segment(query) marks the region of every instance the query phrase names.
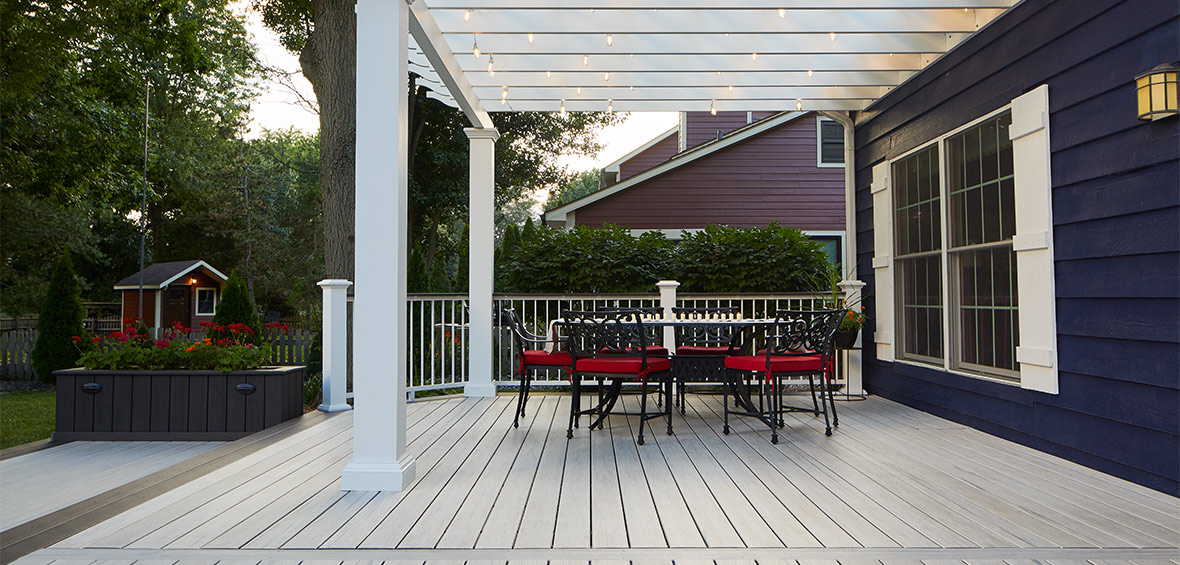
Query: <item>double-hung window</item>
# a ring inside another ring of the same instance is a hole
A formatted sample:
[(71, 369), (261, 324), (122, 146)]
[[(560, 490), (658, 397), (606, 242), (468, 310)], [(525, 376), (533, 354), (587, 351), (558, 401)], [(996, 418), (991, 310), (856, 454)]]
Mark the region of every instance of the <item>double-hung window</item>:
[(1052, 236), (1049, 197), (1047, 88), (1041, 87), (998, 110), (874, 168), (873, 190), (876, 256), (873, 263), (878, 293), (876, 338), (878, 358), (938, 366), (949, 371), (1017, 383), (1026, 388), (1056, 393), (1054, 297), (1052, 274)]

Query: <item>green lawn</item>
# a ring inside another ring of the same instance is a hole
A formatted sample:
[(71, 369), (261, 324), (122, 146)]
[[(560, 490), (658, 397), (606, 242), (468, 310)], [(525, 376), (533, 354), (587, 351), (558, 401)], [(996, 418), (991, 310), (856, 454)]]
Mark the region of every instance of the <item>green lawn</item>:
[(0, 394), (0, 449), (6, 448), (48, 438), (54, 430), (55, 418), (55, 391), (19, 391)]

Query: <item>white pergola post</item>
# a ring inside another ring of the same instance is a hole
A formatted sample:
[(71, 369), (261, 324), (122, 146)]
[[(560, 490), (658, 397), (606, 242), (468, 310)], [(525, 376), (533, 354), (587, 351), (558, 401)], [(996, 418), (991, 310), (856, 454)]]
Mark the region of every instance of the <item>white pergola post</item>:
[(492, 397), (496, 395), (496, 387), (493, 381), (493, 323), (494, 261), (494, 149), (500, 134), (493, 128), (465, 128), (470, 144), (469, 179), (470, 202), (469, 211), (469, 315), (468, 345), (469, 379), (464, 388), (464, 395), (470, 397)]
[(353, 409), (347, 402), (347, 289), (352, 285), (351, 281), (339, 279), (325, 279), (316, 284), (323, 289), (322, 355), (323, 361), (322, 402), (317, 409), (327, 412), (345, 411)]
[(343, 471), (342, 490), (399, 491), (407, 487), (414, 476), (414, 459), (406, 451), (406, 379), (407, 355), (406, 308), (407, 254), (408, 41), (409, 7), (403, 0), (357, 0), (356, 111), (355, 288), (354, 328), (354, 400), (353, 457)]

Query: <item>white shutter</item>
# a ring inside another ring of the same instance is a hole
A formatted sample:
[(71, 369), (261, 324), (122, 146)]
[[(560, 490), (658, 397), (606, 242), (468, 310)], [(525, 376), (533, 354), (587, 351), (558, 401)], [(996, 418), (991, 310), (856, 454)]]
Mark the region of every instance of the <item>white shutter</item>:
[(871, 190), (873, 201), (874, 251), (873, 262), (876, 315), (874, 336), (877, 360), (894, 361), (894, 284), (892, 264), (893, 240), (893, 208), (889, 162), (885, 161), (873, 166)]
[(1019, 363), (1021, 387), (1053, 394), (1058, 394), (1053, 244), (1048, 97), (1048, 85), (1043, 85), (1013, 100), (1011, 107), (1012, 120), (1010, 132), (1013, 148), (1016, 226), (1013, 248), (1016, 253), (1018, 286), (1019, 340), (1016, 356)]

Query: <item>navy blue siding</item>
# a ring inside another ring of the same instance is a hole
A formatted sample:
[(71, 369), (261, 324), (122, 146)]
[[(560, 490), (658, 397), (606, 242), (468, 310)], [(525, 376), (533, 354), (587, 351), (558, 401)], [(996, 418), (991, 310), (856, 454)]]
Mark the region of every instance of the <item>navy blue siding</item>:
[(1180, 119), (1173, 117), (1146, 124), (1135, 119), (1134, 76), (1159, 64), (1180, 61), (1180, 4), (1170, 0), (1026, 0), (923, 72), (857, 116), (857, 238), (860, 277), (873, 289), (871, 167), (1001, 107), (1040, 84), (1049, 84), (1060, 395), (1050, 395), (910, 364), (877, 362), (872, 347), (866, 351), (865, 383), (869, 391), (1171, 494), (1180, 494), (1180, 139)]

